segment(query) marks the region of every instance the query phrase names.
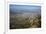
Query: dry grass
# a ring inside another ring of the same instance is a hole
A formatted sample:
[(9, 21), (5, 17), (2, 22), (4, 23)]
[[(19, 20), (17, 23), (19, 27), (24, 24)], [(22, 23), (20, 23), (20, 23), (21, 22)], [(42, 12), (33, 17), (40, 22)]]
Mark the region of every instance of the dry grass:
[(14, 19), (13, 17), (10, 17), (10, 29), (14, 29), (25, 28), (37, 28), (41, 27), (41, 16), (39, 15), (35, 16), (34, 18), (28, 17), (27, 18), (17, 17), (15, 15)]

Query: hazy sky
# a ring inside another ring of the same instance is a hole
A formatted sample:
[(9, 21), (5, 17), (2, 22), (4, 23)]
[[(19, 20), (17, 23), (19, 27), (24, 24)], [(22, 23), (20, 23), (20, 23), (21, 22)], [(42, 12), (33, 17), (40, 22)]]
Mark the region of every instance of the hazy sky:
[(12, 5), (11, 3), (10, 8), (10, 10), (14, 12), (17, 12), (15, 11), (19, 12), (22, 11), (20, 12), (24, 11), (33, 12), (37, 11), (35, 12), (40, 12), (41, 8), (41, 6), (31, 5)]

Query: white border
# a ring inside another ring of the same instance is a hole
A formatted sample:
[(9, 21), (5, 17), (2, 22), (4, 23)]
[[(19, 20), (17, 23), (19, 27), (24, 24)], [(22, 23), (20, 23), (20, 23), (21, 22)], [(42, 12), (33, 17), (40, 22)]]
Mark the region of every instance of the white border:
[[(18, 32), (18, 33), (19, 34), (19, 32), (37, 32), (42, 31), (44, 26), (43, 27), (44, 22), (43, 24), (43, 18), (42, 20), (43, 16), (41, 15), (41, 22), (42, 26), (41, 24), (42, 27), (40, 28), (36, 28), (24, 29), (16, 29), (10, 30), (9, 27), (9, 4), (14, 4), (21, 5), (21, 4), (25, 5), (26, 4), (22, 3), (13, 3), (9, 2), (11, 3), (6, 3), (6, 7), (5, 11), (6, 9), (5, 16), (6, 14), (5, 19), (6, 17), (5, 22), (6, 20), (5, 30), (6, 34), (11, 33), (9, 34), (13, 34), (14, 32), (14, 34)], [(41, 6), (42, 10), (41, 8), (41, 14), (42, 14), (43, 4), (38, 4), (40, 3), (36, 4), (34, 2), (33, 6), (34, 4), (37, 5)], [(27, 4), (26, 5), (31, 5), (33, 5), (29, 3)]]

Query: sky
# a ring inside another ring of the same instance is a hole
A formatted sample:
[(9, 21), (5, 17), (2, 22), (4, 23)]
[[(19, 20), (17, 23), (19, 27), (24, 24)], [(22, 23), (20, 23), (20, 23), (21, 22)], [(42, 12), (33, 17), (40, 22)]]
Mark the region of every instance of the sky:
[(41, 6), (31, 5), (20, 5), (10, 4), (10, 6), (9, 6), (11, 11), (14, 12), (41, 12)]

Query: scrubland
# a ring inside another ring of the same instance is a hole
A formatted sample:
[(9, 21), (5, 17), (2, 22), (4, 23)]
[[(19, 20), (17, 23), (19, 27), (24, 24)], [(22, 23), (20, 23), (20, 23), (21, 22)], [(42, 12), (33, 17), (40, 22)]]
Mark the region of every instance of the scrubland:
[(23, 28), (21, 29), (26, 28), (41, 28), (41, 15), (34, 15), (30, 16), (32, 15), (26, 15), (28, 16), (24, 15), (19, 14), (21, 15), (17, 14), (19, 15), (11, 15), (10, 18), (10, 29), (19, 29)]

